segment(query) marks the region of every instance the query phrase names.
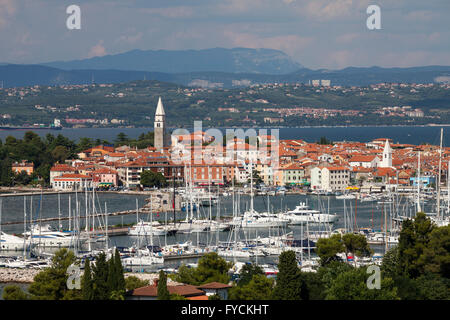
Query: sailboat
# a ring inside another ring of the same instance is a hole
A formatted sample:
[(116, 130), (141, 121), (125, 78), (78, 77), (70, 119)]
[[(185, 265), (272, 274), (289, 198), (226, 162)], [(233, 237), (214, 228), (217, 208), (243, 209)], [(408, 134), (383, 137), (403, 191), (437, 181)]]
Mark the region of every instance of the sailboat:
[(271, 213), (267, 212), (258, 213), (254, 208), (254, 203), (253, 199), (254, 195), (253, 190), (253, 166), (254, 165), (250, 164), (251, 169), (250, 176), (250, 187), (250, 209), (241, 216), (234, 217), (229, 224), (233, 227), (239, 226), (242, 228), (260, 228), (281, 227), (283, 228), (287, 226), (289, 220)]
[[(136, 250), (129, 250), (131, 251), (135, 251), (135, 254), (130, 255), (121, 257), (121, 260), (124, 267), (136, 267), (141, 266), (139, 267), (150, 266), (156, 264), (164, 264), (164, 257), (155, 255), (153, 243), (153, 239), (152, 220), (150, 223), (150, 247), (141, 248), (141, 239), (142, 235), (148, 235), (146, 234), (139, 233), (140, 229), (138, 227), (138, 236)], [(138, 201), (136, 198), (136, 209), (138, 213)], [(138, 216), (137, 214), (137, 220)]]
[[(436, 189), (437, 194), (436, 201), (436, 211), (437, 209), (436, 215), (431, 216), (431, 220), (438, 226), (448, 226), (450, 223), (450, 216), (445, 217), (443, 213), (442, 211), (441, 213), (441, 191), (440, 187), (441, 181), (442, 156), (443, 138), (443, 128), (441, 128), (440, 142), (439, 157), (438, 177), (436, 184)], [(448, 188), (449, 186), (448, 179), (449, 181), (449, 179), (447, 176), (447, 180)], [(446, 191), (449, 192), (449, 187)]]
[(24, 239), (16, 236), (7, 234), (1, 230), (2, 213), (3, 209), (3, 199), (0, 199), (0, 252), (3, 251), (20, 251), (27, 250), (30, 246), (30, 244), (25, 242)]

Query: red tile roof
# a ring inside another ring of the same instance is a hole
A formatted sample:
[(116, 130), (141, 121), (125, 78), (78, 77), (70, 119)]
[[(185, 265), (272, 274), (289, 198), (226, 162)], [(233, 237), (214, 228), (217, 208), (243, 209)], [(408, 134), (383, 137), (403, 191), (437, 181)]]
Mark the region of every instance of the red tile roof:
[[(167, 288), (170, 294), (178, 294), (186, 297), (201, 296), (205, 295), (205, 292), (199, 289), (195, 286), (189, 285), (168, 285)], [(130, 292), (132, 296), (146, 296), (157, 297), (157, 286), (153, 285), (147, 286), (135, 289)]]
[(197, 287), (197, 288), (202, 289), (221, 289), (230, 288), (233, 286), (230, 286), (230, 285), (217, 282), (211, 282)]

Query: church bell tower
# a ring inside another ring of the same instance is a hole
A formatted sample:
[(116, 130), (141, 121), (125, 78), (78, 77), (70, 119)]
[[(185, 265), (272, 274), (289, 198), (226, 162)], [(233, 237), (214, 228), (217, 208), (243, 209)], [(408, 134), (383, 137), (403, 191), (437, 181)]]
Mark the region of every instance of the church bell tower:
[(156, 151), (162, 151), (164, 147), (167, 147), (167, 140), (165, 126), (165, 113), (161, 98), (160, 96), (159, 98), (155, 114), (154, 129), (154, 146), (156, 149)]

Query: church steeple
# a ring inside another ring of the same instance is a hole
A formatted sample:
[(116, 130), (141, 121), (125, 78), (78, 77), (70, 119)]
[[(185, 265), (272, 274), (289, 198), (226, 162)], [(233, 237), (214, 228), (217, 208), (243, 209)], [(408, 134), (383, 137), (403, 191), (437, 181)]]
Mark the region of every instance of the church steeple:
[(155, 115), (157, 116), (160, 115), (165, 116), (165, 113), (161, 98), (160, 96), (159, 98), (156, 111)]
[(159, 98), (155, 114), (154, 129), (154, 145), (157, 151), (162, 151), (163, 148), (167, 146), (167, 141), (165, 129), (165, 113), (161, 97), (159, 97)]
[(386, 139), (386, 140), (382, 156), (383, 157), (381, 163), (380, 167), (385, 168), (393, 167), (392, 166), (392, 149), (389, 143), (388, 139)]

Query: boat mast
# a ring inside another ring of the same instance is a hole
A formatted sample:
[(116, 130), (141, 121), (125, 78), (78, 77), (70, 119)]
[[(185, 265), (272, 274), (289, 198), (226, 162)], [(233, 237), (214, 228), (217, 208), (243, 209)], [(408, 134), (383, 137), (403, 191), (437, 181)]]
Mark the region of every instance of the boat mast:
[(58, 229), (61, 233), (62, 230), (61, 225), (61, 217), (60, 202), (60, 191), (58, 191)]
[(106, 231), (105, 236), (105, 250), (107, 253), (108, 249), (108, 244), (109, 240), (108, 231), (108, 219), (107, 204), (105, 200), (105, 227)]
[(31, 194), (30, 199), (30, 252), (31, 254), (31, 250), (33, 241), (33, 231), (32, 218), (33, 202), (33, 197)]
[(420, 199), (420, 184), (421, 180), (420, 176), (421, 172), (421, 163), (420, 159), (421, 157), (421, 153), (419, 150), (418, 157), (418, 166), (417, 181), (417, 212), (421, 212)]
[(0, 253), (2, 249), (1, 246), (1, 242), (2, 240), (1, 241), (2, 233), (1, 225), (2, 217), (2, 212), (3, 200), (4, 199), (0, 198)]
[(250, 158), (250, 167), (251, 175), (250, 173), (251, 179), (250, 177), (251, 183), (251, 195), (250, 208), (250, 212), (254, 213), (252, 212), (254, 211), (253, 198), (253, 165), (252, 158)]
[[(26, 196), (24, 196), (24, 231), (23, 235), (24, 241), (24, 247), (23, 256), (25, 260), (26, 254), (26, 235), (25, 237), (26, 229)], [(1, 224), (1, 219), (0, 221), (0, 226)], [(0, 233), (1, 235), (1, 231)]]
[(450, 160), (448, 163), (447, 184), (447, 214), (450, 214)]
[[(137, 248), (139, 251), (140, 245), (140, 232), (141, 228), (139, 228), (139, 217), (138, 204), (138, 200), (136, 197), (136, 207), (137, 223), (137, 227), (139, 231), (138, 232), (138, 237), (137, 241), (138, 240)], [(143, 225), (142, 226), (143, 228)]]
[(440, 140), (439, 159), (438, 179), (437, 186), (437, 220), (441, 219), (440, 218), (440, 192), (441, 174), (442, 158), (442, 154), (443, 134), (443, 128), (441, 128)]
[(71, 216), (71, 196), (69, 193), (69, 201), (68, 205), (69, 213), (68, 212), (69, 220), (69, 231), (72, 231)]

